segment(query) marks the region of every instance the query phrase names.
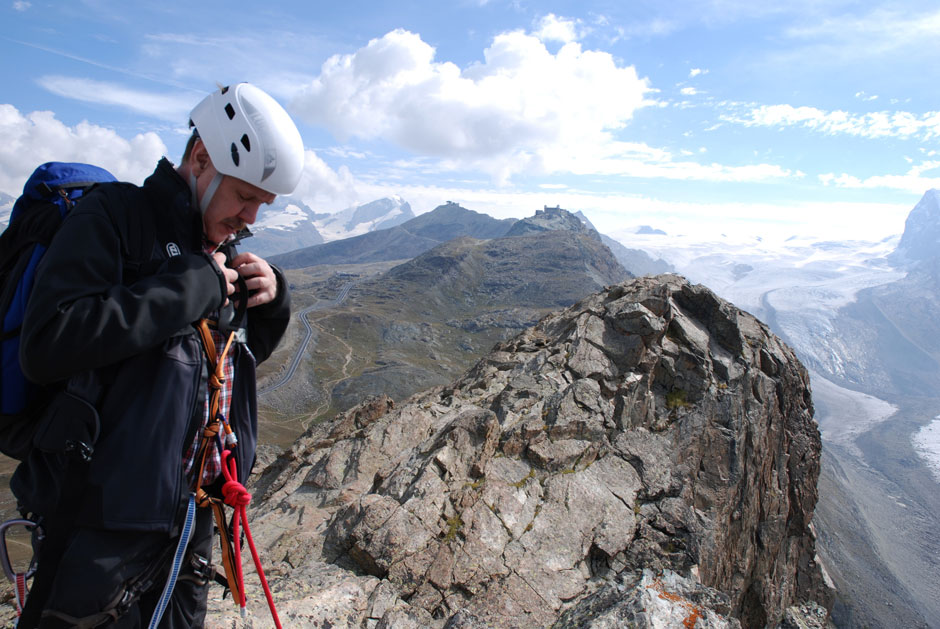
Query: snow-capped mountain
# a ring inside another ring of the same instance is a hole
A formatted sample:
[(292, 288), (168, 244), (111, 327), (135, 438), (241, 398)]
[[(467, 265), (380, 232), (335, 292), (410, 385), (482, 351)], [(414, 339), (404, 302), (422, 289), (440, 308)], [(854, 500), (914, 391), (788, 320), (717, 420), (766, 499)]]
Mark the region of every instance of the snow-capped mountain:
[(326, 242), (362, 235), (362, 234), (392, 227), (401, 224), (414, 217), (410, 204), (398, 196), (384, 198), (362, 205), (351, 207), (336, 213), (324, 216), (322, 215), (314, 222), (325, 243)]
[(892, 258), (897, 264), (908, 264), (936, 257), (940, 243), (940, 190), (932, 189), (927, 191), (908, 216), (905, 223), (905, 230), (895, 253)]
[(251, 227), (253, 236), (243, 241), (242, 248), (263, 257), (266, 257), (325, 242), (315, 226), (315, 221), (329, 215), (316, 213), (301, 201), (289, 198), (278, 197), (270, 206), (263, 206), (259, 212), (258, 219)]
[(253, 236), (243, 242), (242, 248), (264, 257), (268, 257), (332, 241), (345, 239), (399, 225), (414, 217), (410, 205), (399, 196), (381, 199), (333, 213), (318, 213), (299, 200), (278, 197), (272, 205), (262, 208), (257, 221), (251, 228)]

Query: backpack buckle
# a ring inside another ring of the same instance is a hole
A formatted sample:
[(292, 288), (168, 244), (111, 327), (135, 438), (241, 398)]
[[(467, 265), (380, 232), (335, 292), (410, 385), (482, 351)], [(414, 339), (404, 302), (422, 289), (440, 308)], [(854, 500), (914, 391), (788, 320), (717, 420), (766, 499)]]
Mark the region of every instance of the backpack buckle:
[(90, 463), (92, 459), (92, 455), (94, 451), (93, 447), (81, 441), (67, 440), (65, 444), (65, 452), (67, 455), (77, 457), (82, 463)]

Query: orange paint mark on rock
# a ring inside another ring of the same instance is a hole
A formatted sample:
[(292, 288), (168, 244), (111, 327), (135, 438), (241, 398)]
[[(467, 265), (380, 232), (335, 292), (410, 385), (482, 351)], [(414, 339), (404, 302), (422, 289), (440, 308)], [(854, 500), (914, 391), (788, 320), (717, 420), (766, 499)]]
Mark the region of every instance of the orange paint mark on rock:
[(692, 606), (692, 612), (689, 616), (684, 619), (683, 624), (686, 629), (694, 629), (697, 622), (702, 616), (701, 611), (698, 607)]
[(699, 619), (703, 618), (702, 610), (678, 594), (666, 591), (662, 583), (658, 578), (651, 583), (650, 587), (656, 591), (661, 599), (680, 604), (688, 609), (690, 612), (683, 622), (684, 629), (694, 629)]

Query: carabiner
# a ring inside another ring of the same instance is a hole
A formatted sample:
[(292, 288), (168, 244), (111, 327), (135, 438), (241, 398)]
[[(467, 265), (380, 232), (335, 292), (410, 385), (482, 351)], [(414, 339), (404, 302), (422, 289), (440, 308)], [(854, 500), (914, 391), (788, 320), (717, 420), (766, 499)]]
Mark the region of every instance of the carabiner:
[[(18, 575), (14, 572), (9, 556), (6, 536), (8, 529), (14, 526), (22, 526), (31, 531), (38, 529), (39, 533), (39, 539), (41, 540), (43, 536), (42, 529), (37, 522), (27, 519), (14, 519), (3, 522), (0, 526), (0, 564), (6, 577), (15, 584)], [(35, 574), (37, 567), (37, 563), (34, 559), (30, 564), (25, 574), (26, 578), (30, 578)]]

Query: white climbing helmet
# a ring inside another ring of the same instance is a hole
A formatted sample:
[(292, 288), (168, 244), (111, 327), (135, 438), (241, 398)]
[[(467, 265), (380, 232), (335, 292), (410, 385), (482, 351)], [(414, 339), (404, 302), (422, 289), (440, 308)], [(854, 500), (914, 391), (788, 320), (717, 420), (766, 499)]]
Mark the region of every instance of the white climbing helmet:
[(211, 93), (194, 108), (190, 115), (190, 125), (196, 128), (218, 173), (235, 177), (276, 195), (291, 194), (299, 182), (304, 164), (304, 148), (299, 131), (284, 108), (265, 92), (249, 83), (239, 83)]

